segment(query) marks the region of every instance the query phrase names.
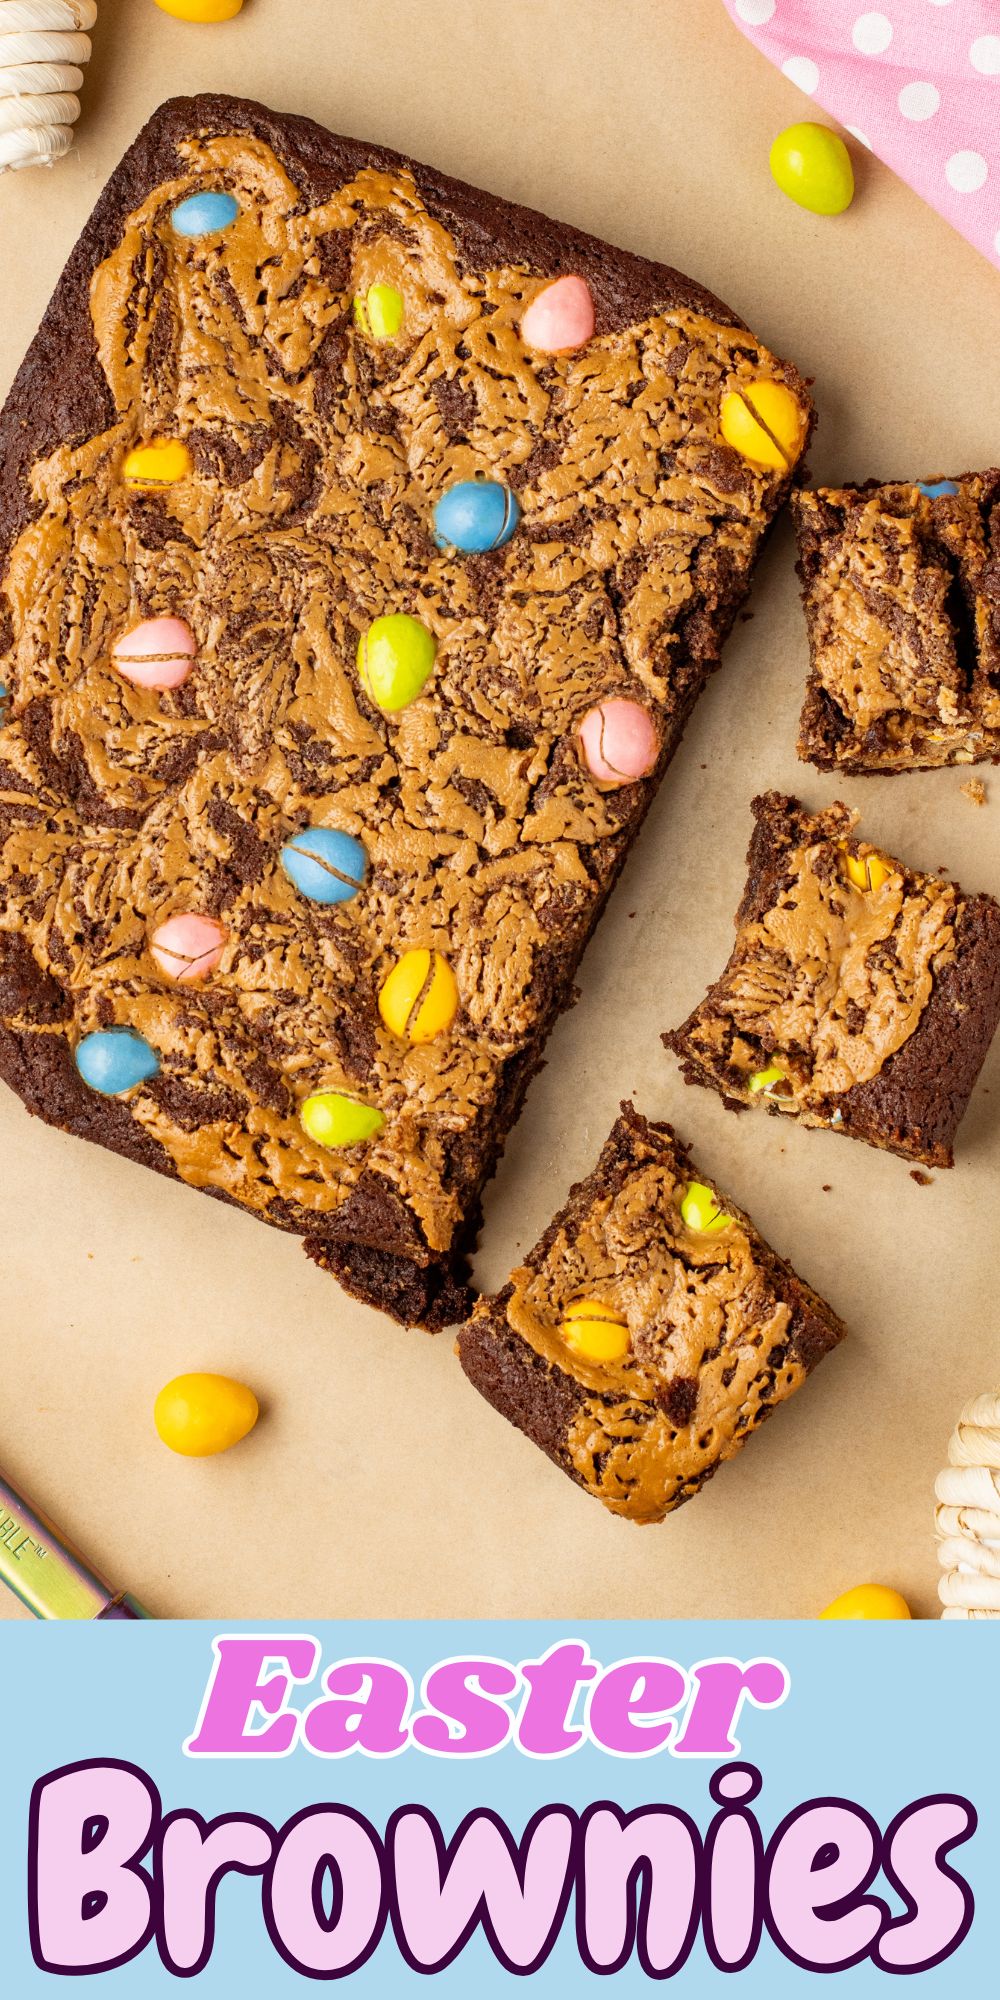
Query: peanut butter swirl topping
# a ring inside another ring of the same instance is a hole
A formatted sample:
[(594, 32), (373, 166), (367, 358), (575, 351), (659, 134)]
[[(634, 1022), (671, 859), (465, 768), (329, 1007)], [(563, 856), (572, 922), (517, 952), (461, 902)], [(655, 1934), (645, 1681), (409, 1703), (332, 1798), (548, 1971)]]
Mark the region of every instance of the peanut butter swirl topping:
[[(557, 1226), (513, 1277), (501, 1301), (507, 1326), (548, 1368), (573, 1377), (581, 1393), (561, 1446), (568, 1470), (613, 1512), (640, 1522), (656, 1520), (694, 1494), (720, 1463), (731, 1457), (767, 1414), (801, 1385), (814, 1362), (842, 1332), (832, 1314), (771, 1255), (746, 1217), (723, 1204), (725, 1226), (706, 1232), (686, 1226), (680, 1210), (690, 1176), (686, 1159), (663, 1134), (623, 1106), (624, 1117), (613, 1132), (594, 1174), (578, 1191)], [(595, 1300), (629, 1324), (629, 1349), (619, 1362), (593, 1362), (569, 1350), (562, 1328), (566, 1306), (580, 1296)], [(818, 1315), (799, 1350), (796, 1305)], [(475, 1313), (489, 1322), (498, 1302), (483, 1300)]]
[[(775, 503), (777, 484), (718, 440), (720, 395), (781, 368), (749, 334), (686, 309), (666, 310), (563, 356), (532, 354), (517, 333), (523, 310), (545, 280), (520, 268), (472, 270), (407, 173), (368, 169), (311, 206), (266, 143), (233, 135), (182, 141), (183, 168), (131, 213), (91, 285), (92, 327), (115, 418), (99, 435), (66, 441), (31, 468), (33, 515), (11, 551), (4, 589), (13, 640), (0, 672), (11, 698), (0, 740), (0, 928), (22, 940), (68, 1002), (64, 1018), (11, 1024), (77, 1042), (95, 1029), (128, 1025), (159, 1054), (160, 1072), (126, 1099), (130, 1115), (184, 1178), (296, 1229), (317, 1232), (368, 1175), (391, 1185), (432, 1252), (446, 1251), (482, 1173), (477, 1147), (498, 1103), (506, 1067), (530, 1046), (553, 965), (574, 963), (642, 805), (644, 786), (610, 795), (592, 780), (574, 749), (575, 724), (596, 701), (623, 692), (652, 711), (667, 743), (686, 712), (692, 659), (712, 651)], [(374, 619), (400, 610), (423, 622), (438, 644), (427, 689), (398, 715), (380, 712), (356, 672), (357, 641)], [(410, 949), (440, 951), (454, 972), (462, 1005), (449, 1034), (414, 1046), (386, 1030), (375, 997), (396, 959)], [(432, 508), (449, 484), (485, 473), (515, 488), (523, 519), (505, 547), (470, 557), (436, 546)], [(371, 867), (362, 892), (329, 908), (300, 896), (280, 864), (281, 847), (307, 826), (333, 826), (363, 842)], [(113, 664), (115, 642), (146, 619), (184, 619), (198, 648), (190, 677), (169, 691), (132, 684)], [(170, 982), (149, 953), (150, 934), (179, 911), (218, 919), (226, 937), (220, 965), (198, 984)], [(342, 1091), (381, 1109), (386, 1124), (368, 1144), (333, 1153), (302, 1131), (300, 1105), (322, 1091)], [(229, 228), (189, 239), (170, 224), (177, 204), (202, 189), (230, 191), (239, 209)], [(375, 341), (351, 307), (375, 285), (393, 286), (405, 304), (399, 335)], [(167, 461), (129, 456), (160, 440), (187, 447)]]

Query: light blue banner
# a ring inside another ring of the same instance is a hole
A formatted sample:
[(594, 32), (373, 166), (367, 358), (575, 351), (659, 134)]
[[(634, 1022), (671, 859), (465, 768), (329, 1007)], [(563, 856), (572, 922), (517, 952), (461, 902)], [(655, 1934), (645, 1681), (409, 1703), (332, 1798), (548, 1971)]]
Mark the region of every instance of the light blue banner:
[[(320, 1624), (304, 1623), (252, 1628), (257, 1637), (315, 1636), (323, 1657), (312, 1685), (291, 1688), (286, 1705), (301, 1711), (323, 1697), (322, 1678), (338, 1661), (361, 1658), (395, 1663), (411, 1677), (417, 1697), (428, 1671), (447, 1659), (534, 1662), (574, 1640), (587, 1647), (599, 1682), (617, 1662), (663, 1660), (689, 1673), (698, 1662), (771, 1660), (788, 1670), (785, 1699), (746, 1699), (739, 1711), (731, 1755), (690, 1755), (677, 1747), (690, 1725), (690, 1704), (676, 1704), (672, 1742), (646, 1756), (615, 1755), (588, 1740), (558, 1756), (526, 1755), (510, 1741), (484, 1756), (431, 1755), (411, 1743), (394, 1756), (319, 1757), (300, 1742), (281, 1757), (191, 1756), (183, 1748), (197, 1730), (218, 1635), (249, 1630), (201, 1624), (3, 1626), (0, 1630), (5, 1745), (0, 1796), (0, 1916), (4, 1991), (20, 2000), (70, 1983), (71, 1975), (37, 1969), (29, 1938), (29, 1809), (33, 1786), (59, 1768), (89, 1760), (117, 1760), (149, 1774), (167, 1813), (254, 1815), (279, 1829), (307, 1807), (351, 1806), (381, 1837), (392, 1815), (409, 1804), (430, 1809), (448, 1841), (469, 1813), (488, 1807), (519, 1841), (533, 1814), (560, 1803), (578, 1815), (605, 1800), (628, 1812), (657, 1805), (681, 1808), (702, 1836), (720, 1812), (709, 1786), (723, 1767), (752, 1764), (764, 1782), (746, 1810), (757, 1819), (764, 1849), (785, 1817), (813, 1800), (843, 1799), (864, 1810), (882, 1834), (909, 1808), (931, 1795), (954, 1795), (974, 1806), (979, 1825), (948, 1855), (948, 1865), (976, 1902), (969, 1934), (941, 1964), (913, 1976), (930, 1996), (995, 1990), (1000, 1951), (1000, 1739), (995, 1718), (1000, 1648), (991, 1625), (672, 1624), (586, 1625)], [(264, 1925), (261, 1875), (228, 1873), (219, 1882), (212, 1956), (190, 1983), (205, 1996), (284, 1996), (309, 1990), (312, 1981), (281, 1958)], [(433, 1977), (434, 1990), (463, 2000), (528, 1990), (545, 1996), (647, 1991), (655, 1982), (633, 1953), (621, 1970), (601, 1976), (581, 1963), (572, 1893), (552, 1951), (538, 1970), (521, 1977), (502, 1968), (478, 1924), (456, 1961)], [(752, 1963), (730, 1974), (711, 1964), (700, 1923), (688, 1956), (671, 1983), (697, 1997), (724, 1991), (776, 2000), (818, 1989), (821, 1976), (792, 1962), (766, 1930)], [(352, 1992), (377, 2000), (428, 1990), (429, 1976), (408, 1968), (389, 1924), (370, 1959), (342, 1982)], [(162, 1963), (154, 1940), (127, 1966), (90, 1975), (95, 1988), (136, 1999), (178, 1991), (178, 1977)], [(895, 1976), (868, 1960), (827, 1976), (850, 1997), (887, 1990)], [(906, 1910), (892, 1883), (879, 1874), (871, 1888), (897, 1918)], [(956, 1909), (964, 1892), (944, 1873), (940, 1886)], [(609, 1716), (618, 1675), (592, 1714)], [(251, 1727), (269, 1726), (260, 1709)]]

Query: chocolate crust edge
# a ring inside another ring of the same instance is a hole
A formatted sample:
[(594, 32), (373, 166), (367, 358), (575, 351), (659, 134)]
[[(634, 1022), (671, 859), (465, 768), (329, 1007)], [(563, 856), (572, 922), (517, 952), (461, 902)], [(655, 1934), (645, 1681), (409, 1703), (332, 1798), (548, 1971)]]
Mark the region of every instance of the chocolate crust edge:
[[(470, 268), (509, 262), (550, 277), (572, 269), (586, 275), (595, 300), (598, 333), (622, 327), (656, 309), (686, 308), (740, 329), (744, 322), (711, 292), (669, 267), (608, 244), (576, 228), (453, 179), (390, 149), (335, 135), (312, 120), (220, 92), (168, 99), (151, 115), (111, 175), (73, 249), (0, 413), (0, 564), (35, 513), (26, 474), (38, 458), (111, 425), (115, 414), (94, 344), (88, 299), (93, 272), (118, 241), (123, 219), (163, 180), (181, 171), (180, 140), (244, 131), (270, 145), (309, 200), (319, 200), (364, 167), (411, 172), (431, 213), (449, 226)], [(355, 1194), (319, 1229), (295, 1218), (256, 1216), (303, 1237), (308, 1254), (360, 1297), (405, 1323), (437, 1328), (453, 1323), (468, 1310), (465, 1258), (476, 1237), (480, 1191), (493, 1172), (556, 1017), (569, 1004), (580, 958), (694, 706), (750, 586), (752, 564), (710, 612), (701, 609), (678, 654), (683, 690), (656, 775), (640, 786), (608, 860), (610, 880), (586, 930), (567, 952), (554, 951), (559, 995), (504, 1081), (500, 1108), (484, 1144), (459, 1239), (446, 1257), (432, 1253), (415, 1218), (387, 1181)], [(36, 1015), (35, 1030), (0, 1019), (0, 1075), (34, 1116), (174, 1179), (180, 1178), (169, 1156), (133, 1119), (124, 1103), (92, 1096), (79, 1078), (63, 1036), (39, 1036), (37, 1027), (61, 994), (21, 939), (0, 933), (0, 990), (6, 977), (23, 988), (25, 1021)], [(815, 419), (804, 380), (789, 362), (779, 370), (810, 410), (810, 431)], [(792, 483), (781, 485), (755, 551), (756, 557)], [(228, 1202), (223, 1190), (204, 1190)]]
[[(955, 959), (934, 980), (931, 995), (914, 1033), (884, 1064), (878, 1076), (843, 1093), (838, 1103), (843, 1115), (841, 1131), (871, 1145), (922, 1165), (943, 1169), (954, 1166), (954, 1141), (1000, 1020), (1000, 905), (988, 895), (967, 896), (958, 888)], [(839, 803), (811, 815), (796, 798), (773, 791), (752, 800), (755, 824), (747, 855), (748, 877), (736, 918), (736, 926), (760, 917), (780, 891), (785, 854), (807, 833), (825, 832), (831, 837), (850, 837), (855, 815)], [(682, 1026), (661, 1036), (662, 1044), (679, 1058), (684, 1082), (714, 1089), (728, 1108), (744, 1111), (750, 1107), (728, 1096), (722, 1083), (692, 1056), (688, 1039), (698, 1014), (722, 981), (716, 981)], [(773, 1106), (764, 1106), (769, 1116), (789, 1117)]]

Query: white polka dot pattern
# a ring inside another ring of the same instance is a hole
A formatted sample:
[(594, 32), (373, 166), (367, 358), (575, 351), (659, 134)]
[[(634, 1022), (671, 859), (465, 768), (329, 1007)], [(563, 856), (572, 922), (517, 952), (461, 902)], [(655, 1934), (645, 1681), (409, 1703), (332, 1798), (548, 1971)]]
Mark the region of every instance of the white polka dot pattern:
[(904, 86), (899, 93), (898, 101), (899, 109), (905, 118), (918, 122), (923, 121), (933, 116), (939, 109), (941, 100), (939, 91), (934, 84), (927, 82), (914, 82)]
[(819, 84), (819, 68), (813, 59), (803, 56), (797, 55), (789, 58), (783, 65), (783, 74), (801, 90), (812, 96)]
[(864, 6), (863, 0), (723, 0), (742, 32), (798, 87), (928, 201), (997, 266), (1000, 261), (1000, 0), (885, 0), (881, 7)]
[(893, 37), (893, 27), (888, 18), (881, 12), (868, 12), (858, 17), (854, 24), (852, 38), (855, 48), (863, 54), (872, 55), (881, 53), (889, 47)]

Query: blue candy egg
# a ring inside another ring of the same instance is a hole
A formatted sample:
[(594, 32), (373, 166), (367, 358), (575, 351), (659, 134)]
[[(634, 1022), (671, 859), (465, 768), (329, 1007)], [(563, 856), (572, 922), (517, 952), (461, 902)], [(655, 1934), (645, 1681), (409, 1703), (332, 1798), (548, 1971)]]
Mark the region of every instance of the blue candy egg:
[(328, 905), (344, 902), (354, 897), (363, 886), (367, 875), (368, 859), (363, 843), (342, 831), (320, 827), (310, 827), (303, 830), (283, 847), (280, 858), (285, 872), (297, 890), (309, 900)]
[(0, 727), (2, 727), (6, 719), (6, 713), (8, 705), (8, 690), (5, 683), (0, 682)]
[(943, 480), (936, 483), (927, 484), (922, 482), (918, 482), (918, 489), (928, 497), (933, 498), (944, 496), (958, 495), (960, 488), (953, 480)]
[(484, 552), (503, 546), (512, 538), (520, 519), (520, 509), (515, 495), (507, 486), (495, 481), (473, 479), (455, 483), (439, 499), (433, 512), (436, 539), (440, 547), (452, 546), (465, 553)]
[(182, 236), (192, 238), (214, 234), (228, 227), (236, 218), (239, 212), (239, 204), (231, 194), (220, 191), (208, 191), (188, 196), (172, 210), (171, 220), (174, 230)]
[(127, 1027), (93, 1032), (81, 1040), (75, 1052), (76, 1067), (84, 1082), (93, 1090), (104, 1096), (119, 1096), (154, 1077), (160, 1069), (159, 1058), (145, 1038)]

